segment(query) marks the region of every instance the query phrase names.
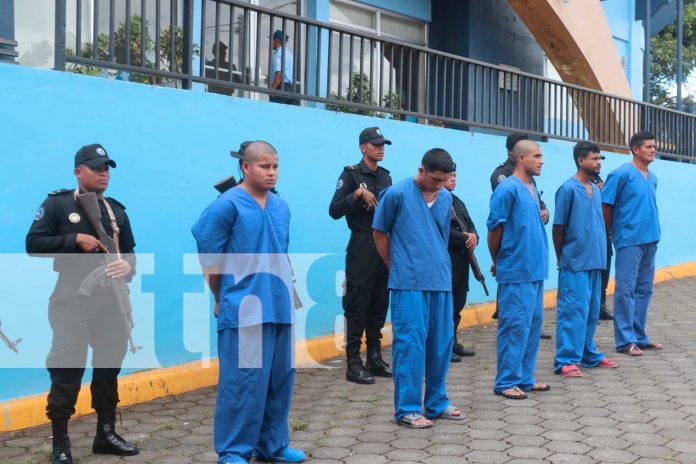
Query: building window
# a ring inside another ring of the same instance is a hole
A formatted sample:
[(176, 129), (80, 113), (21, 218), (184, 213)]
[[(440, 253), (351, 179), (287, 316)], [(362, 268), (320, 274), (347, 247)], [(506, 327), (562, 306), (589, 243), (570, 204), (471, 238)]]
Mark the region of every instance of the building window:
[(427, 24), (404, 16), (344, 0), (330, 0), (330, 8), (329, 12), (330, 22), (362, 31), (368, 31), (383, 36), (423, 46), (427, 46)]
[[(406, 47), (378, 41), (362, 41), (357, 37), (350, 38), (348, 34), (341, 34), (334, 32), (332, 36), (330, 93), (341, 98), (370, 105), (379, 104), (384, 106), (422, 112), (426, 104), (425, 79), (425, 57), (418, 52)], [(369, 33), (384, 38), (420, 46), (427, 46), (427, 23), (345, 0), (330, 0), (330, 22), (343, 27), (355, 30), (357, 34)], [(371, 95), (356, 95), (356, 82), (359, 87), (372, 89)]]

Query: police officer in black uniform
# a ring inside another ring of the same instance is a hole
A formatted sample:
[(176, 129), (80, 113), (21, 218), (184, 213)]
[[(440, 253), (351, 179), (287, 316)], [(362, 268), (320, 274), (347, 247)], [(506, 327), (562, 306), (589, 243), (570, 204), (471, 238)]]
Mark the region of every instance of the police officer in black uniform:
[[(118, 401), (117, 377), (127, 350), (127, 331), (126, 322), (116, 303), (114, 290), (110, 284), (112, 278), (123, 278), (129, 281), (135, 273), (134, 239), (125, 207), (117, 201), (103, 196), (110, 179), (110, 167), (115, 169), (116, 165), (100, 144), (85, 145), (76, 153), (74, 173), (78, 184), (78, 189), (64, 189), (51, 192), (38, 209), (26, 238), (26, 249), (29, 254), (43, 254), (54, 258), (54, 271), (58, 272), (58, 279), (49, 303), (49, 318), (53, 333), (52, 345), (46, 361), (51, 380), (51, 386), (47, 401), (47, 415), (52, 424), (53, 438), (53, 464), (72, 464), (68, 425), (68, 420), (73, 413), (85, 368), (88, 346), (92, 345), (94, 366), (91, 388), (92, 406), (98, 414), (97, 431), (93, 444), (93, 453), (127, 456), (139, 454), (138, 448), (122, 439), (115, 431), (115, 412)], [(112, 236), (123, 254), (121, 258), (107, 265), (106, 274), (88, 296), (77, 293), (80, 286), (91, 272), (104, 264), (104, 254), (109, 250), (98, 240), (95, 230), (76, 201), (78, 193), (95, 192), (98, 198), (102, 224), (108, 235)]]
[(461, 362), (461, 357), (474, 356), (476, 352), (472, 349), (466, 348), (459, 343), (457, 330), (461, 319), (461, 310), (466, 304), (467, 294), (469, 290), (469, 276), (470, 272), (469, 249), (477, 247), (478, 241), (478, 235), (473, 222), (463, 201), (453, 193), (456, 186), (456, 172), (453, 173), (444, 187), (452, 193), (453, 205), (453, 215), (450, 222), (450, 229), (448, 245), (448, 251), (450, 256), (452, 269), (452, 294), (453, 308), (454, 340), (451, 357), (451, 362)]
[[(607, 233), (607, 264), (606, 269), (603, 269), (601, 273), (602, 286), (600, 304), (599, 320), (613, 320), (613, 316), (606, 307), (606, 292), (609, 280), (611, 268), (611, 260), (613, 253), (611, 237)], [(596, 184), (601, 191), (605, 183), (598, 173), (590, 180)], [(606, 157), (601, 156), (601, 160)]]
[[(492, 174), (490, 179), (492, 191), (494, 191), (499, 184), (508, 177), (512, 175), (515, 167), (515, 161), (512, 155), (513, 147), (521, 140), (528, 140), (528, 136), (526, 134), (518, 133), (512, 133), (506, 139), (506, 147), (508, 155), (506, 161), (495, 169)], [(549, 220), (549, 212), (545, 203), (540, 198), (540, 214), (544, 224), (547, 224)], [(541, 337), (543, 339), (550, 339), (551, 335), (542, 332)], [(534, 178), (532, 178), (532, 183), (535, 187), (536, 185)]]
[[(347, 380), (362, 384), (375, 384), (374, 376), (391, 377), (392, 371), (381, 355), (381, 330), (384, 326), (388, 307), (388, 270), (378, 253), (373, 238), (372, 222), (379, 193), (393, 184), (389, 171), (377, 165), (384, 158), (384, 144), (391, 144), (377, 127), (369, 127), (360, 132), (359, 143), (362, 159), (358, 164), (345, 167), (338, 180), (337, 187), (329, 208), (329, 215), (336, 220), (345, 215), (351, 235), (347, 248), (346, 263), (346, 286), (343, 298), (343, 305), (346, 321)], [(366, 337), (367, 347), (366, 367), (362, 362), (360, 353), (363, 331)]]

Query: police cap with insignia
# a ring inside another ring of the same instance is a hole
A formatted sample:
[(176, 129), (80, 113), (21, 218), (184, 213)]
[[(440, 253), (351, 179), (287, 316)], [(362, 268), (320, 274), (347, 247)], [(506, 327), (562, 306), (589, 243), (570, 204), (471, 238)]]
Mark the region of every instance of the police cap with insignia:
[(385, 139), (381, 130), (377, 127), (368, 127), (361, 132), (359, 138), (359, 144), (371, 143), (376, 145), (383, 144), (387, 144), (391, 145), (393, 143), (389, 140)]
[(512, 151), (514, 147), (517, 143), (518, 142), (522, 140), (528, 140), (528, 136), (527, 134), (519, 133), (511, 133), (506, 139), (506, 148), (508, 151)]
[(110, 159), (105, 149), (99, 144), (89, 144), (91, 145), (86, 145), (79, 149), (75, 155), (75, 168), (81, 165), (85, 165), (91, 168), (97, 168), (107, 164), (112, 168), (116, 168), (116, 164), (114, 160)]

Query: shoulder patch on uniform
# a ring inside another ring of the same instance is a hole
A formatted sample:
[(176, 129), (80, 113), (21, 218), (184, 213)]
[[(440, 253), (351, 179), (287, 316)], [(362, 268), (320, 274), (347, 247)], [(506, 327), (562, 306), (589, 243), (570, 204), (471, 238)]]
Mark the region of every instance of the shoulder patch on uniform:
[(339, 178), (336, 186), (336, 190), (338, 190), (342, 187), (344, 183), (342, 178)]
[(124, 210), (127, 208), (121, 203), (115, 199), (111, 197), (106, 197), (106, 201), (107, 199), (109, 202), (118, 206)]
[(503, 174), (502, 174), (497, 177), (497, 182), (499, 183), (503, 181), (507, 178), (507, 176)]
[(48, 193), (48, 195), (53, 196), (67, 193), (71, 193), (75, 190), (69, 189), (58, 189)]
[(35, 216), (34, 221), (38, 221), (42, 219), (43, 218), (45, 214), (45, 210), (44, 207), (40, 207), (35, 214)]

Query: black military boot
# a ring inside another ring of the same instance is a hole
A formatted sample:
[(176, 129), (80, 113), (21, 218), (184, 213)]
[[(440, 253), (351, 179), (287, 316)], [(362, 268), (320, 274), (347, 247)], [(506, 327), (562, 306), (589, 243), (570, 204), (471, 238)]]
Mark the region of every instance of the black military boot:
[(115, 410), (97, 410), (98, 417), (97, 428), (97, 433), (94, 440), (92, 450), (94, 454), (108, 454), (122, 456), (131, 456), (139, 454), (139, 449), (134, 445), (127, 442), (115, 432)]
[(599, 318), (601, 320), (614, 320), (613, 316), (606, 307), (602, 307), (601, 309), (600, 307)]
[(52, 443), (53, 447), (52, 458), (52, 464), (73, 464), (73, 460), (71, 454), (71, 447), (68, 432), (67, 419), (63, 420), (52, 420), (52, 428), (53, 436)]
[(366, 367), (369, 372), (375, 376), (384, 377), (393, 377), (393, 372), (387, 363), (383, 359), (381, 355), (381, 347), (379, 343), (374, 344), (368, 344), (367, 349)]
[(360, 384), (375, 384), (375, 379), (364, 367), (358, 350), (351, 350), (347, 355), (347, 361), (346, 380)]
[(455, 340), (454, 344), (453, 345), (453, 353), (461, 357), (467, 357), (474, 356), (476, 352), (472, 349), (466, 348), (457, 341)]

